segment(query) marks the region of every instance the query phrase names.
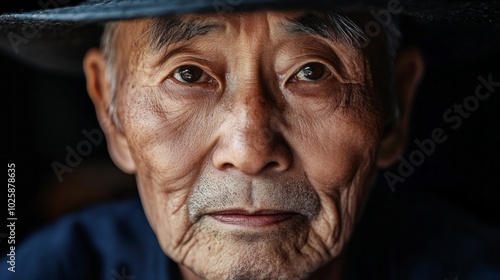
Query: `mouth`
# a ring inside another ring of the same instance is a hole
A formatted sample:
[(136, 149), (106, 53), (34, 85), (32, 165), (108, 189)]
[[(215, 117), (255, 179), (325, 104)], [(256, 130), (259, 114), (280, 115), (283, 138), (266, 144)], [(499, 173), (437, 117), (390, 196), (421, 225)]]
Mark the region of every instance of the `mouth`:
[(244, 210), (228, 210), (209, 214), (208, 216), (219, 222), (230, 225), (234, 225), (248, 227), (254, 227), (254, 228), (271, 226), (285, 221), (299, 214), (298, 213), (273, 210), (263, 210), (251, 212)]

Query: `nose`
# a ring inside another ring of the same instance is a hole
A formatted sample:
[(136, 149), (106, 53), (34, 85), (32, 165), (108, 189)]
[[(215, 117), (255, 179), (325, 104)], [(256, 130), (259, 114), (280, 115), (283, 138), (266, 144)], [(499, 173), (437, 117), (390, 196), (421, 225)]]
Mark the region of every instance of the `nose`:
[(291, 151), (282, 135), (271, 128), (272, 108), (269, 101), (266, 101), (261, 91), (254, 91), (247, 94), (241, 92), (234, 97), (230, 112), (227, 116), (221, 131), (219, 141), (213, 153), (212, 162), (215, 167), (219, 170), (236, 169), (245, 174), (250, 175), (256, 175), (263, 172), (282, 172), (286, 170), (290, 167), (292, 160)]

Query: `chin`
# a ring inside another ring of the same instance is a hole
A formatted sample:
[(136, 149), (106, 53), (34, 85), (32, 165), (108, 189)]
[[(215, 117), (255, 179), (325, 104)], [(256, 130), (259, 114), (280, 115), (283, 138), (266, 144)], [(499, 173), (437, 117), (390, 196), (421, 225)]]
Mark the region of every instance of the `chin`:
[(208, 217), (201, 219), (198, 225), (193, 228), (192, 239), (182, 247), (190, 249), (184, 256), (175, 260), (180, 264), (186, 267), (203, 279), (305, 279), (316, 270), (331, 260), (332, 256), (321, 241), (311, 228), (310, 221), (305, 217), (298, 215), (297, 216), (275, 224), (257, 228), (223, 224)]

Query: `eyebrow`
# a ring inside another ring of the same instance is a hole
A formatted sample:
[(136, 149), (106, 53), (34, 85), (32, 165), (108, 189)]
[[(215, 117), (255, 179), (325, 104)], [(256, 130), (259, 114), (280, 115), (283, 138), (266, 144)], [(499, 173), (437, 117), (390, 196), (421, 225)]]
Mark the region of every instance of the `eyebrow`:
[[(319, 36), (334, 42), (343, 42), (353, 47), (359, 48), (367, 39), (361, 28), (352, 20), (346, 15), (333, 11), (328, 12), (311, 12), (286, 21), (282, 26), (286, 32), (293, 33), (304, 33)], [(206, 35), (211, 32), (222, 27), (220, 24), (204, 21), (196, 18), (187, 20), (181, 16), (173, 16), (169, 17), (155, 17), (147, 33), (149, 33), (149, 43), (152, 48), (157, 51), (168, 45), (189, 40), (197, 36)]]
[(361, 28), (350, 18), (346, 15), (333, 11), (329, 12), (313, 12), (305, 14), (286, 22), (282, 26), (287, 32), (294, 33), (304, 33), (322, 37), (334, 42), (343, 42), (353, 47), (360, 48), (367, 39)]
[[(278, 26), (287, 33), (304, 34), (308, 34), (321, 37), (335, 43), (345, 43), (354, 48), (360, 49), (363, 44), (366, 40), (365, 34), (357, 24), (346, 15), (333, 11), (326, 12), (310, 12), (291, 19), (287, 19)], [(151, 48), (158, 52), (166, 46), (188, 40), (198, 36), (206, 35), (218, 29), (224, 29), (223, 25), (219, 22), (194, 18), (187, 18), (184, 16), (172, 16), (168, 17), (154, 17), (149, 29), (145, 32), (149, 34), (149, 43)], [(159, 60), (157, 64), (162, 64), (178, 51), (189, 50), (189, 46), (182, 46), (168, 53)], [(332, 52), (332, 58), (336, 61), (337, 69), (342, 76), (346, 76), (346, 71), (339, 56)]]
[(152, 48), (157, 51), (161, 50), (165, 46), (183, 41), (189, 40), (197, 36), (206, 35), (216, 29), (222, 28), (220, 24), (202, 21), (197, 19), (186, 20), (179, 16), (174, 16), (170, 17), (155, 17), (147, 33), (149, 33), (149, 43)]

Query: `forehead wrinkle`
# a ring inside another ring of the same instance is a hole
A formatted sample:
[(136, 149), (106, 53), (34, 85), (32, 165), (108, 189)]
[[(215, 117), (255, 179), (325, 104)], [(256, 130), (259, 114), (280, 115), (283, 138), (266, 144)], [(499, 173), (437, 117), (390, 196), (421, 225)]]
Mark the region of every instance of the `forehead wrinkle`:
[(324, 38), (334, 43), (345, 43), (352, 47), (359, 48), (362, 42), (366, 40), (365, 35), (360, 27), (355, 24), (350, 18), (343, 14), (336, 12), (310, 12), (288, 20), (281, 24), (281, 28), (287, 33), (298, 34), (303, 33)]
[(168, 45), (190, 40), (197, 36), (202, 36), (222, 27), (221, 25), (212, 21), (182, 16), (172, 16), (170, 17), (156, 17), (152, 19), (149, 29), (144, 33), (149, 35), (149, 44), (152, 49), (158, 51)]

